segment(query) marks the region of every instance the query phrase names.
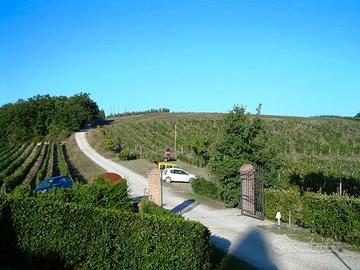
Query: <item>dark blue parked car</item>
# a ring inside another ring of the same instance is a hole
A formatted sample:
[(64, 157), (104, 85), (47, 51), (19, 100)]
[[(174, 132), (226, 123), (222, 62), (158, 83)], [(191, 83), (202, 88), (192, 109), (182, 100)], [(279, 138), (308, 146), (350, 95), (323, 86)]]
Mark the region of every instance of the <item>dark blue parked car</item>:
[(49, 178), (41, 181), (40, 183), (34, 190), (35, 193), (41, 192), (45, 192), (49, 190), (57, 187), (66, 188), (70, 188), (73, 186), (73, 182), (70, 176), (56, 176), (58, 177)]

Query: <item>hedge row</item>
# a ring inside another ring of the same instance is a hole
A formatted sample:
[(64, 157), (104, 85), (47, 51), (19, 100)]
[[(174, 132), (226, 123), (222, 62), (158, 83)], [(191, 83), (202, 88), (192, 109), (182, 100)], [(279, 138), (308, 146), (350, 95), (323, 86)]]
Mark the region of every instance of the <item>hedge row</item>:
[(39, 157), (41, 150), (44, 145), (42, 144), (38, 146), (34, 155), (27, 164), (16, 173), (5, 178), (2, 185), (2, 190), (4, 190), (8, 192), (12, 191), (15, 187), (21, 184)]
[(337, 240), (344, 241), (355, 245), (360, 246), (360, 199), (347, 196), (340, 196), (336, 194), (331, 195), (327, 195), (319, 193), (306, 192), (302, 197), (299, 192), (292, 190), (285, 190), (265, 189), (265, 216), (270, 219), (274, 219), (277, 211), (281, 212), (283, 221), (288, 221), (288, 210), (291, 209), (292, 223), (296, 223), (310, 229), (311, 231), (316, 232), (325, 237), (331, 237)]
[(33, 143), (32, 145), (27, 146), (27, 147), (23, 152), (18, 155), (13, 156), (7, 160), (6, 161), (7, 163), (3, 165), (6, 166), (1, 172), (1, 175), (4, 177), (11, 175), (28, 157), (36, 146), (37, 145)]
[(317, 193), (307, 193), (303, 196), (304, 208), (304, 223), (307, 228), (326, 237), (332, 237), (336, 239), (360, 246), (360, 199), (346, 196), (332, 195), (325, 195)]
[(58, 167), (60, 171), (60, 175), (67, 175), (69, 174), (69, 170), (68, 165), (66, 162), (64, 152), (64, 145), (62, 144), (57, 144), (58, 161)]
[(269, 188), (264, 190), (265, 196), (265, 216), (269, 219), (274, 220), (277, 212), (280, 212), (282, 216), (282, 221), (289, 222), (289, 209), (291, 213), (291, 224), (297, 224), (301, 225), (303, 222), (303, 212), (302, 201), (301, 196), (299, 192), (294, 190), (278, 190)]
[[(19, 187), (13, 193), (8, 195), (7, 206), (11, 214), (3, 228), (11, 228), (16, 239), (8, 239), (0, 244), (15, 241), (22, 256), (31, 266), (42, 266), (47, 263), (46, 267), (54, 268), (61, 267), (75, 269), (210, 269), (211, 248), (209, 230), (198, 222), (186, 221), (181, 217), (167, 213), (156, 212), (150, 205), (147, 214), (143, 212), (139, 213), (111, 208), (103, 208), (91, 206), (94, 204), (102, 206), (107, 205), (115, 205), (109, 201), (120, 199), (107, 197), (111, 192), (103, 192), (103, 186), (127, 186), (123, 184), (110, 184), (101, 182), (94, 185), (85, 185), (80, 188), (76, 187), (71, 191), (59, 190), (38, 195), (34, 197), (30, 191)], [(4, 202), (4, 196), (0, 196), (0, 209)], [(85, 195), (87, 188), (90, 195)], [(78, 202), (65, 202), (74, 201), (74, 197)], [(100, 199), (95, 203), (96, 198)]]
[(36, 175), (35, 183), (36, 187), (40, 182), (41, 180), (45, 179), (47, 172), (49, 160), (50, 159), (51, 149), (52, 143), (50, 143), (45, 145), (46, 149), (46, 154), (42, 164)]
[(132, 210), (131, 200), (128, 196), (128, 187), (126, 182), (115, 184), (108, 183), (107, 181), (100, 179), (99, 180), (95, 180), (93, 184), (83, 185), (76, 185), (71, 189), (55, 189), (45, 193), (41, 193), (36, 196), (41, 198), (42, 196), (43, 200), (54, 201), (65, 203), (71, 202), (90, 207), (94, 207), (109, 208), (121, 210)]

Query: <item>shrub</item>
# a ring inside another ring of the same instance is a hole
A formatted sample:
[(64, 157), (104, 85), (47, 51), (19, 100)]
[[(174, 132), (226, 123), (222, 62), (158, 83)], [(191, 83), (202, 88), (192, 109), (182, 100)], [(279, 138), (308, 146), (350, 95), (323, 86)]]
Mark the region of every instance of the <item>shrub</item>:
[(160, 154), (155, 152), (151, 152), (147, 154), (146, 153), (146, 157), (150, 162), (157, 163), (163, 161), (164, 159), (162, 155), (163, 154)]
[(115, 173), (109, 172), (106, 173), (102, 174), (98, 176), (98, 179), (103, 179), (109, 181), (107, 182), (115, 183), (119, 183), (127, 181), (124, 179), (119, 175)]
[(304, 205), (304, 223), (307, 228), (326, 237), (332, 237), (338, 240), (346, 241), (346, 242), (360, 246), (360, 199), (352, 197), (335, 195), (325, 195), (317, 193), (306, 193), (303, 197)]
[(283, 221), (289, 221), (289, 217), (288, 212), (290, 208), (291, 214), (291, 223), (302, 224), (303, 218), (303, 209), (301, 197), (299, 192), (294, 190), (280, 190), (268, 188), (269, 189), (264, 189), (265, 201), (265, 214), (266, 218), (274, 220), (277, 212), (281, 213)]
[(107, 209), (82, 206), (72, 203), (52, 202), (40, 196), (35, 198), (11, 199), (11, 220), (13, 229), (17, 236), (18, 246), (25, 255), (26, 259), (32, 264), (37, 263), (36, 258), (40, 254), (49, 261), (62, 261), (64, 268), (87, 269), (209, 269), (211, 248), (208, 229), (197, 222), (187, 221), (171, 216), (139, 214)]
[(200, 179), (196, 179), (192, 180), (191, 185), (192, 185), (192, 189), (195, 193), (207, 196), (214, 199), (218, 199), (219, 197), (218, 193), (218, 189), (215, 183), (208, 181), (202, 178), (198, 178)]
[(122, 150), (119, 154), (118, 156), (120, 160), (126, 161), (130, 160), (134, 160), (138, 158), (138, 155), (136, 153), (132, 152), (131, 152), (128, 150)]

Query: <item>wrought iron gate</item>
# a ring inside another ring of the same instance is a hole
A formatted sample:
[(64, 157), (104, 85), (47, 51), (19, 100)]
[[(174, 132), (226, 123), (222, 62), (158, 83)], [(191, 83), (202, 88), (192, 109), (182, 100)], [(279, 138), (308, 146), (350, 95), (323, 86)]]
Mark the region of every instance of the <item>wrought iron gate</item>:
[(256, 169), (251, 165), (247, 164), (242, 166), (240, 170), (241, 176), (241, 211), (242, 215), (250, 216), (264, 220), (264, 191), (262, 174), (262, 169), (258, 167)]

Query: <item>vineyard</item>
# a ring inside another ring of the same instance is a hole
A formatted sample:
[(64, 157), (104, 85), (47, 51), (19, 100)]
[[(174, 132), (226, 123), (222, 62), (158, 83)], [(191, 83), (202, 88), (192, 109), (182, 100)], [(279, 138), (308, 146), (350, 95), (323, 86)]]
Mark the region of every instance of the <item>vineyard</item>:
[[(329, 180), (347, 179), (351, 182), (360, 180), (360, 121), (335, 118), (302, 118), (280, 117), (263, 117), (270, 130), (271, 135), (269, 141), (274, 147), (283, 161), (281, 169), (278, 174), (279, 179), (286, 183), (293, 182), (305, 182), (309, 179), (320, 178), (324, 189), (329, 184), (323, 183)], [(176, 152), (177, 158), (197, 166), (206, 166), (210, 160), (215, 146), (221, 134), (222, 124), (222, 114), (161, 113), (144, 116), (115, 118), (112, 125), (106, 126), (100, 130), (103, 137), (103, 147), (127, 153), (138, 158), (144, 158), (153, 161), (161, 160), (165, 150), (169, 149)], [(176, 150), (175, 148), (175, 136), (176, 138)]]
[(29, 143), (10, 147), (10, 146), (4, 148), (0, 153), (0, 181), (1, 191), (10, 192), (17, 186), (22, 184), (32, 188), (38, 184), (40, 180), (54, 176), (71, 174), (71, 165), (68, 158), (65, 145), (63, 144), (51, 142), (43, 142), (39, 143)]

